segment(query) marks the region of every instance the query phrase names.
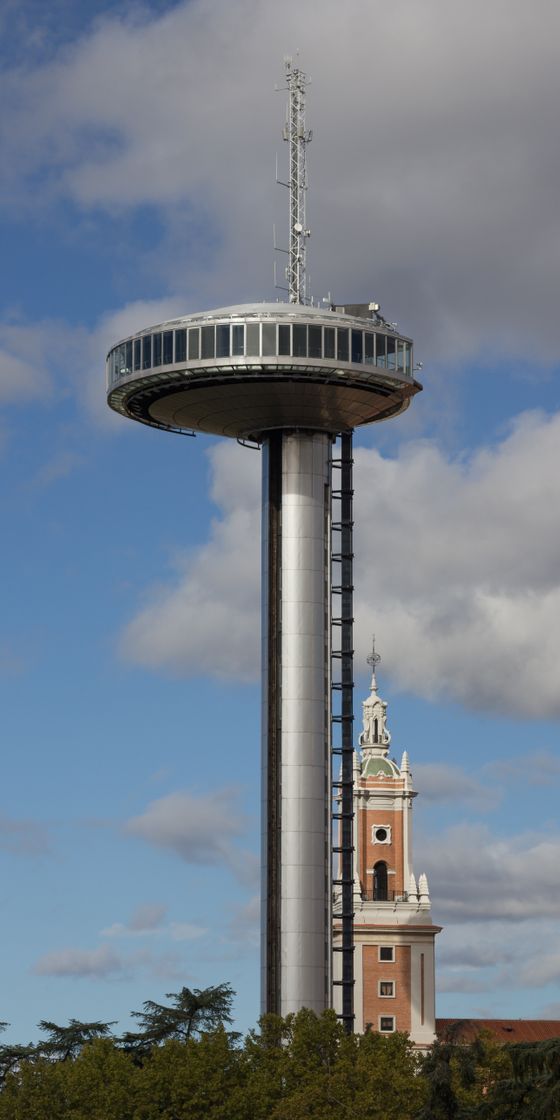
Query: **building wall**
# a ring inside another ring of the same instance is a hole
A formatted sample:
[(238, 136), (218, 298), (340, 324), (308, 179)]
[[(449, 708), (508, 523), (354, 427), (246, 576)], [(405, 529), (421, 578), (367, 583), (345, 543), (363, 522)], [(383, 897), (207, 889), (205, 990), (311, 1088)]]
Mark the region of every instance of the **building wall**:
[[(363, 1017), (364, 1029), (370, 1023), (373, 1030), (379, 1030), (381, 1016), (393, 1016), (395, 1020), (394, 1030), (411, 1032), (411, 946), (407, 944), (396, 944), (384, 936), (383, 940), (363, 946)], [(393, 945), (394, 962), (379, 961), (379, 948), (381, 944), (385, 946)], [(379, 984), (390, 981), (394, 986), (394, 997), (384, 997), (379, 995)]]

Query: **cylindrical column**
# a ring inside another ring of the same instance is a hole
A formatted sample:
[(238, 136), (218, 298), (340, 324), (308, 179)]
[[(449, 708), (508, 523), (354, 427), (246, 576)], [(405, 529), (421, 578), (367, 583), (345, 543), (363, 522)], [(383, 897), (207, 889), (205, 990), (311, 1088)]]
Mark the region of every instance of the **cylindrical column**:
[(263, 813), (263, 1009), (285, 1015), (304, 1006), (319, 1012), (329, 1005), (331, 916), (330, 895), (330, 828), (329, 821), (330, 767), (329, 737), (330, 611), (330, 436), (280, 431), (265, 440), (263, 470)]

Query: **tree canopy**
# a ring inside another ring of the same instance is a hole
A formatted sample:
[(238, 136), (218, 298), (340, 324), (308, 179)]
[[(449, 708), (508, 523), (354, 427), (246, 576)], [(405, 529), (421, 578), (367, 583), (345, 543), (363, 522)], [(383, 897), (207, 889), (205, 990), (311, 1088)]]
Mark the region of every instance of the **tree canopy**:
[(418, 1054), (404, 1033), (348, 1035), (332, 1010), (319, 1016), (306, 1009), (288, 1017), (266, 1016), (244, 1039), (230, 1030), (233, 993), (229, 984), (203, 989), (185, 989), (168, 995), (169, 1005), (147, 1000), (135, 1016), (140, 1030), (115, 1037), (112, 1022), (70, 1020), (66, 1027), (45, 1019), (39, 1024), (44, 1038), (30, 1046), (0, 1045), (0, 1120), (283, 1120), (486, 1120), (560, 1120), (560, 1039), (541, 1044), (500, 1045), (487, 1033), (466, 1046), (447, 1040), (436, 1043), (425, 1057)]

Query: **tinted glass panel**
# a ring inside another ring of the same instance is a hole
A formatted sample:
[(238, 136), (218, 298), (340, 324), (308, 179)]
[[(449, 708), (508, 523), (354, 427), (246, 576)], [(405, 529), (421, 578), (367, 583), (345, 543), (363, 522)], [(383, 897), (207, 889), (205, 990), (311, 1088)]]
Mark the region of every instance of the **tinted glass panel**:
[(324, 328), (324, 357), (334, 359), (335, 357), (335, 332), (334, 328)]
[(340, 361), (348, 361), (349, 353), (348, 333), (348, 329), (344, 329), (338, 328), (337, 333), (337, 359)]
[(376, 338), (376, 364), (384, 369), (386, 365), (386, 336), (377, 333)]
[(247, 325), (246, 332), (246, 352), (248, 356), (258, 356), (260, 352), (260, 329), (259, 324), (251, 323)]
[(127, 373), (132, 372), (132, 339), (125, 344), (125, 365)]
[(141, 369), (141, 339), (134, 339), (134, 370), (137, 371)]
[(266, 323), (262, 325), (262, 352), (263, 356), (271, 356), (276, 355), (277, 351), (276, 344), (276, 324)]
[(288, 325), (279, 325), (278, 330), (278, 351), (279, 355), (290, 355), (291, 351), (290, 326)]
[(387, 369), (395, 369), (396, 363), (396, 339), (387, 336)]
[(142, 369), (147, 369), (151, 368), (151, 346), (152, 336), (148, 335), (143, 337), (142, 342), (143, 351), (142, 364)]
[(405, 372), (410, 375), (411, 371), (411, 347), (409, 343), (404, 344), (405, 349), (404, 360)]
[(231, 329), (232, 338), (231, 351), (232, 355), (244, 355), (244, 329), (243, 325), (233, 325)]
[(373, 364), (374, 356), (374, 335), (370, 332), (365, 332), (364, 337), (364, 361), (368, 364)]
[(220, 325), (216, 327), (216, 357), (229, 357), (230, 353), (230, 329), (229, 325)]
[(163, 333), (163, 364), (169, 364), (173, 362), (173, 331), (167, 331)]
[(201, 328), (201, 359), (211, 359), (215, 357), (215, 329), (213, 325), (211, 326), (205, 326)]
[(310, 325), (308, 328), (308, 353), (310, 357), (322, 357), (322, 328), (320, 327)]
[(153, 367), (161, 365), (162, 359), (162, 336), (160, 332), (153, 335)]
[(293, 325), (293, 356), (298, 356), (307, 357), (307, 326), (297, 324), (299, 325)]
[(188, 356), (189, 360), (198, 359), (200, 356), (200, 328), (191, 328), (188, 332)]
[(186, 358), (186, 329), (180, 329), (175, 331), (175, 362), (183, 362)]
[(363, 342), (362, 331), (358, 330), (352, 330), (351, 335), (352, 354), (351, 361), (357, 363), (362, 363), (363, 357)]

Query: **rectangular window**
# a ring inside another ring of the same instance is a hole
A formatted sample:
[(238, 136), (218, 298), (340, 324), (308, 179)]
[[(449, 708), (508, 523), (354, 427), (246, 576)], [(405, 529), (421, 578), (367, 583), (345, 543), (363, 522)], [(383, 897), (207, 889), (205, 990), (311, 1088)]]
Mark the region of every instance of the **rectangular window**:
[(134, 370), (138, 372), (141, 368), (141, 339), (139, 338), (134, 340)]
[(277, 352), (276, 343), (276, 324), (266, 323), (262, 325), (262, 352), (263, 356), (275, 356)]
[(405, 343), (405, 353), (404, 357), (405, 371), (409, 376), (411, 373), (411, 346), (409, 343)]
[(216, 328), (216, 357), (230, 357), (230, 329), (229, 325), (218, 325)]
[(352, 362), (361, 364), (363, 360), (363, 332), (359, 330), (352, 330), (351, 335), (351, 341), (352, 353), (351, 358)]
[(278, 332), (278, 354), (288, 356), (291, 354), (291, 329), (289, 325), (279, 325)]
[(387, 343), (387, 362), (386, 364), (388, 369), (393, 370), (396, 368), (396, 338), (387, 337), (386, 341)]
[(337, 333), (337, 360), (343, 362), (348, 362), (349, 353), (348, 329), (344, 328), (345, 329), (338, 328)]
[(197, 360), (200, 356), (200, 328), (190, 328), (188, 332), (188, 356), (189, 360)]
[(324, 330), (324, 358), (335, 359), (335, 332), (334, 328), (326, 328)]
[(162, 337), (161, 332), (153, 334), (153, 367), (160, 366), (162, 361)]
[(114, 380), (118, 379), (121, 375), (121, 346), (113, 348), (115, 349), (112, 352), (112, 360), (113, 378)]
[(163, 364), (165, 365), (173, 363), (173, 331), (165, 331), (163, 334)]
[(186, 329), (180, 329), (175, 331), (175, 362), (182, 362), (186, 360)]
[(127, 374), (132, 372), (132, 340), (125, 343), (125, 366)]
[(364, 337), (364, 360), (366, 364), (373, 364), (374, 360), (374, 335), (370, 332), (365, 332)]
[(231, 331), (232, 338), (231, 353), (235, 356), (242, 356), (244, 353), (244, 326), (238, 324), (232, 326)]
[(380, 1016), (379, 1021), (379, 1032), (393, 1032), (395, 1029), (395, 1016)]
[(215, 327), (213, 326), (205, 326), (201, 328), (201, 358), (204, 360), (213, 359), (215, 356)]
[(394, 998), (395, 994), (395, 986), (394, 981), (379, 981), (379, 996), (385, 998)]
[(295, 324), (293, 326), (293, 356), (306, 357), (307, 355), (307, 325)]
[(258, 356), (260, 353), (260, 324), (251, 323), (247, 324), (246, 333), (246, 350), (247, 356)]
[(381, 334), (376, 334), (376, 365), (382, 368), (386, 368), (386, 336)]
[(322, 358), (322, 328), (320, 327), (310, 325), (308, 328), (308, 351), (309, 357)]
[(394, 946), (390, 946), (380, 945), (379, 948), (379, 954), (378, 958), (380, 962), (392, 962), (395, 960), (394, 951)]
[(142, 340), (143, 347), (142, 366), (143, 369), (147, 369), (151, 368), (151, 349), (152, 335), (145, 335)]

